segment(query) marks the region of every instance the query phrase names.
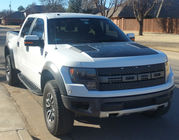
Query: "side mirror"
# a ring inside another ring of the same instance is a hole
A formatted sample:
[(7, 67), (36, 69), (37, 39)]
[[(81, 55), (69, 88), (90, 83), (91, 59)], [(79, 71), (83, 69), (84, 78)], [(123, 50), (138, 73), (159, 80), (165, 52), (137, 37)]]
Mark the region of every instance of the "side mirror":
[(36, 35), (26, 35), (24, 38), (24, 45), (27, 46), (38, 46), (43, 47), (44, 45), (44, 40), (42, 40)]
[(135, 41), (135, 34), (133, 33), (129, 33), (127, 34), (126, 34), (129, 39), (133, 41)]

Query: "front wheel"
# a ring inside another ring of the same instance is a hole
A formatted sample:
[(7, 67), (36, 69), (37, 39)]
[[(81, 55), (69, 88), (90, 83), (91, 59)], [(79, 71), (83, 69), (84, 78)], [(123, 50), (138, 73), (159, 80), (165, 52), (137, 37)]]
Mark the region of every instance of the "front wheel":
[(47, 83), (45, 86), (43, 96), (43, 106), (44, 114), (46, 125), (49, 131), (55, 136), (60, 136), (68, 134), (71, 130), (73, 126), (74, 121), (74, 117), (73, 113), (66, 109), (64, 106), (62, 101), (60, 92), (55, 80), (52, 80), (48, 82)]

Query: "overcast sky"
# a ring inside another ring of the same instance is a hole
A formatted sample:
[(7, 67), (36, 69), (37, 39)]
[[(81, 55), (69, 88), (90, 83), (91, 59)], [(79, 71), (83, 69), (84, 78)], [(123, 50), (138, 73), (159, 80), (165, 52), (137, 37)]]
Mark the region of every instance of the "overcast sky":
[(34, 1), (36, 4), (40, 4), (39, 0), (5, 0), (0, 0), (0, 11), (5, 10), (11, 9), (9, 7), (10, 1), (11, 1), (11, 4), (12, 10), (16, 11), (19, 6), (22, 5), (23, 7), (27, 7), (26, 6), (33, 3)]

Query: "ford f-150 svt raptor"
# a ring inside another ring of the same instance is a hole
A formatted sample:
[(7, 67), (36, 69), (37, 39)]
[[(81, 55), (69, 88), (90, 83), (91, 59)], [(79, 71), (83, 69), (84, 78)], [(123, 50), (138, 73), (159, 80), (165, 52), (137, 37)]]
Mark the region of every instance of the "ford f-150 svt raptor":
[(55, 136), (67, 134), (73, 128), (74, 117), (79, 115), (103, 118), (113, 116), (119, 116), (133, 113), (144, 112), (148, 115), (153, 116), (163, 115), (169, 110), (174, 84), (174, 78), (173, 73), (168, 63), (167, 56), (161, 52), (136, 43), (129, 39), (135, 36), (124, 34), (112, 21), (107, 18), (100, 16), (86, 14), (52, 13), (45, 13), (41, 14), (34, 14), (27, 17), (19, 32), (8, 32), (7, 35), (5, 48), (6, 72), (6, 77), (8, 84), (13, 85), (18, 84), (19, 80), (29, 89), (38, 95), (43, 95), (43, 107), (46, 124), (49, 131)]

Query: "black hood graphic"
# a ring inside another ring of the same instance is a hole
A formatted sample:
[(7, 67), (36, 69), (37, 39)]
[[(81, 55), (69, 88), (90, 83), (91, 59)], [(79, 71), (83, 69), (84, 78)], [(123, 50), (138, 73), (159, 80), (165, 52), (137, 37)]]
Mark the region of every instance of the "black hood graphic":
[(86, 53), (93, 58), (97, 58), (112, 57), (122, 57), (135, 56), (150, 55), (157, 54), (157, 52), (149, 48), (142, 45), (135, 43), (125, 42), (119, 43), (95, 43), (79, 45), (72, 45), (76, 51), (80, 52), (84, 52)]

